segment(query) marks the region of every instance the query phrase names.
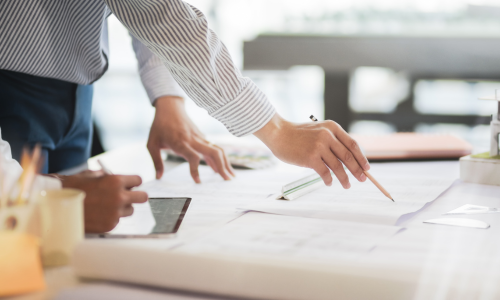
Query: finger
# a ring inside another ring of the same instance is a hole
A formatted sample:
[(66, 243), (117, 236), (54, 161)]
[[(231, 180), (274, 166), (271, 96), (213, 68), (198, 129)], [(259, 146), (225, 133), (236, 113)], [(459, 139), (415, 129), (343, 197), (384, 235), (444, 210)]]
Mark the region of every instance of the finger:
[(129, 205), (133, 203), (143, 203), (147, 201), (148, 199), (148, 195), (146, 192), (140, 191), (127, 191), (124, 197), (123, 206), (125, 206)]
[(326, 153), (322, 158), (324, 162), (328, 167), (331, 171), (332, 170), (335, 175), (341, 184), (344, 188), (345, 189), (349, 189), (350, 187), (349, 178), (345, 171), (343, 166), (341, 162), (339, 160), (334, 154), (330, 152), (331, 153)]
[(161, 159), (160, 147), (157, 145), (153, 143), (148, 143), (147, 147), (150, 154), (152, 158), (156, 172), (156, 179), (160, 179), (162, 177), (164, 169), (163, 162), (162, 157)]
[(211, 144), (207, 144), (202, 142), (203, 143), (197, 143), (195, 149), (206, 157), (209, 157), (213, 162), (216, 167), (216, 172), (220, 174), (223, 178), (225, 180), (231, 180), (231, 177), (227, 174), (229, 174), (228, 170), (225, 167), (223, 161), (224, 163), (223, 153), (220, 149)]
[(219, 173), (217, 169), (217, 167), (214, 162), (210, 157), (206, 156), (204, 156), (204, 160), (206, 161), (207, 165), (208, 165), (213, 169), (215, 173)]
[(223, 154), (224, 164), (225, 168), (234, 178), (236, 175), (232, 166), (229, 161), (229, 159), (226, 154), (224, 150), (224, 149), (217, 145), (213, 145), (216, 147), (221, 150)]
[(120, 217), (124, 217), (131, 216), (133, 214), (134, 210), (133, 206), (131, 204), (124, 206), (120, 211)]
[(219, 173), (224, 179), (225, 180), (231, 180), (228, 169), (225, 165), (224, 158), (224, 154), (222, 150), (214, 146), (211, 152), (213, 156), (214, 162), (216, 166), (219, 171)]
[(337, 132), (336, 136), (339, 141), (351, 152), (359, 165), (363, 170), (367, 171), (371, 168), (368, 161), (364, 154), (363, 154), (359, 145), (347, 132), (341, 128)]
[(119, 176), (123, 184), (126, 189), (130, 189), (134, 187), (136, 187), (142, 184), (142, 180), (140, 176), (134, 175), (111, 175), (114, 176)]
[(187, 146), (186, 147), (184, 153), (185, 159), (189, 162), (190, 172), (193, 179), (196, 183), (201, 183), (199, 176), (198, 168), (200, 163), (200, 157), (197, 152), (194, 151), (191, 147)]
[(331, 144), (330, 149), (337, 158), (344, 163), (344, 164), (355, 177), (358, 181), (362, 182), (366, 181), (366, 176), (363, 170), (358, 163), (351, 152), (339, 141), (333, 136), (333, 140)]
[(313, 166), (313, 170), (315, 170), (320, 176), (324, 182), (327, 186), (331, 186), (333, 181), (330, 171), (323, 162), (323, 161), (318, 159), (318, 162)]

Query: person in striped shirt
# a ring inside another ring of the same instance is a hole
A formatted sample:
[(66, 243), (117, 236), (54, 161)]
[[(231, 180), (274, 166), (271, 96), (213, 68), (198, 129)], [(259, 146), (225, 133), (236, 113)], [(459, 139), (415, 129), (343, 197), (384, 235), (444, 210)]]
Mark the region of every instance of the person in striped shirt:
[[(345, 189), (351, 187), (342, 162), (358, 181), (366, 181), (363, 171), (371, 167), (357, 144), (339, 125), (332, 121), (297, 124), (284, 120), (250, 79), (242, 76), (224, 45), (210, 28), (203, 13), (193, 6), (181, 0), (101, 0), (67, 1), (19, 0), (0, 2), (0, 12), (2, 16), (0, 36), (0, 68), (10, 76), (14, 73), (72, 83), (77, 97), (72, 106), (57, 100), (54, 106), (63, 107), (65, 112), (78, 111), (88, 111), (88, 100), (79, 101), (78, 94), (85, 94), (85, 89), (105, 72), (107, 65), (107, 48), (106, 17), (112, 12), (126, 26), (133, 37), (140, 66), (141, 77), (147, 89), (149, 81), (160, 86), (165, 84), (167, 76), (171, 76), (188, 96), (213, 117), (222, 122), (233, 135), (242, 136), (253, 134), (263, 141), (279, 159), (291, 164), (314, 169), (327, 185), (332, 185), (331, 169)], [(197, 167), (201, 156), (205, 156), (213, 168), (227, 180), (232, 171), (221, 150), (207, 142), (175, 102), (160, 99), (163, 93), (148, 92), (156, 108), (156, 114), (147, 145), (157, 169), (157, 177), (161, 177), (163, 170), (159, 149), (170, 147), (189, 161), (193, 178), (198, 182)], [(4, 127), (1, 110), (8, 106), (4, 104), (0, 109), (0, 126)], [(9, 94), (11, 98), (1, 102), (11, 102), (18, 91)], [(72, 133), (69, 125), (69, 132), (62, 130), (61, 137)], [(67, 94), (75, 93), (69, 86)], [(87, 124), (87, 120), (84, 115), (81, 119)], [(169, 118), (180, 121), (168, 122)]]
[[(103, 1), (66, 2), (62, 1), (1, 1), (0, 6), (1, 17), (0, 42), (0, 125), (5, 140), (9, 142), (13, 150), (13, 157), (19, 159), (22, 148), (27, 144), (42, 143), (45, 160), (44, 173), (53, 173), (80, 165), (89, 159), (92, 129), (91, 125), (92, 83), (99, 79), (106, 70), (108, 62), (107, 26), (106, 19), (111, 12)], [(235, 175), (222, 148), (207, 142), (202, 133), (187, 116), (184, 106), (184, 100), (187, 96), (158, 57), (132, 35), (132, 45), (138, 61), (140, 77), (151, 103), (157, 109), (148, 144), (159, 178), (163, 172), (163, 164), (160, 154), (161, 148), (171, 148), (190, 162), (192, 178), (199, 183), (198, 167), (201, 156), (208, 164), (226, 180)]]

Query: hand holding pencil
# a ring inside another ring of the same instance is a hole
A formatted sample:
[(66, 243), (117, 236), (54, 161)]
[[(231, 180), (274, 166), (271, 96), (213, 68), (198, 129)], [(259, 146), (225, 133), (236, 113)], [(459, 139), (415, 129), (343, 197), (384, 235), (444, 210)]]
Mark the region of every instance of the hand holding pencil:
[(270, 120), (260, 129), (254, 133), (273, 153), (281, 161), (291, 164), (312, 169), (319, 175), (327, 186), (331, 186), (333, 182), (332, 172), (346, 190), (351, 187), (344, 165), (358, 181), (364, 182), (368, 179), (366, 173), (370, 168), (369, 163), (356, 141), (336, 122), (329, 120), (319, 122), (312, 116), (313, 123), (294, 123), (284, 120), (278, 113), (274, 113)]
[(333, 177), (331, 173), (337, 178), (342, 186), (346, 189), (351, 188), (350, 180), (344, 168), (344, 164), (358, 181), (364, 182), (367, 178), (364, 172), (370, 169), (368, 161), (360, 149), (356, 141), (338, 124), (330, 120), (319, 122), (297, 123), (288, 122), (275, 113), (271, 120), (262, 128), (253, 134), (265, 143), (277, 158), (286, 163), (302, 167), (313, 169), (322, 179), (327, 186), (333, 185)]
[[(366, 170), (363, 171), (367, 178), (380, 190), (383, 194), (394, 202), (395, 202), (393, 198), (392, 197), (382, 185)], [(312, 121), (317, 122), (318, 120), (312, 115), (311, 114), (310, 118)]]

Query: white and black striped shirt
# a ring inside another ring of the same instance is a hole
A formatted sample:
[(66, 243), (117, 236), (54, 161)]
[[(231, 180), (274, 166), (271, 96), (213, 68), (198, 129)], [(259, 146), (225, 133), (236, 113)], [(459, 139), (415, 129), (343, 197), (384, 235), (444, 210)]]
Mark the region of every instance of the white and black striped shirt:
[(181, 0), (80, 0), (76, 1), (58, 0), (1, 0), (0, 5), (0, 68), (45, 77), (55, 78), (80, 84), (88, 84), (100, 78), (106, 70), (108, 53), (106, 19), (111, 11), (128, 28), (133, 37), (133, 44), (139, 63), (140, 74), (149, 96), (153, 100), (169, 91), (175, 90), (168, 81), (172, 75), (189, 97), (224, 124), (233, 135), (240, 136), (250, 134), (263, 127), (274, 115), (275, 109), (250, 79), (243, 77), (234, 64), (225, 46), (209, 28), (205, 16), (197, 9)]

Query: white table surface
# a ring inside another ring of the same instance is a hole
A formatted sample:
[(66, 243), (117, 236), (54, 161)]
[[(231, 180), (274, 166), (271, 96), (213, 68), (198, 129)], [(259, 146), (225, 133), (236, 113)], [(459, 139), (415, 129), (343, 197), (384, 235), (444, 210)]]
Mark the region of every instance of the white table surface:
[[(431, 204), (412, 216), (401, 218), (397, 225), (407, 228), (404, 232), (395, 236), (368, 254), (367, 259), (382, 265), (417, 268), (419, 272), (414, 299), (497, 299), (500, 294), (500, 244), (498, 237), (500, 233), (500, 214), (476, 215), (467, 218), (482, 220), (490, 224), (490, 228), (486, 230), (424, 224), (424, 220), (442, 217), (442, 213), (452, 210), (464, 204), (474, 204), (500, 208), (500, 187), (464, 183), (457, 180), (452, 187)], [(48, 288), (43, 292), (15, 297), (14, 299), (52, 299), (59, 294), (59, 299), (69, 298), (84, 299), (86, 295), (95, 299), (117, 299), (115, 296), (128, 294), (132, 298), (153, 299), (218, 299), (218, 298), (180, 294), (164, 290), (139, 288), (131, 286), (111, 285), (96, 282), (82, 281), (75, 277), (70, 266), (44, 270)], [(98, 157), (116, 174), (140, 174), (145, 181), (154, 179), (154, 167), (145, 146), (132, 146), (103, 154)], [(459, 178), (459, 163), (449, 162), (418, 163), (403, 163), (401, 167), (409, 172), (429, 172), (431, 167), (433, 175), (455, 178)], [(89, 169), (98, 169), (95, 157), (89, 160)], [(178, 164), (166, 163), (167, 171)], [(378, 169), (383, 169), (385, 165), (380, 165)]]

